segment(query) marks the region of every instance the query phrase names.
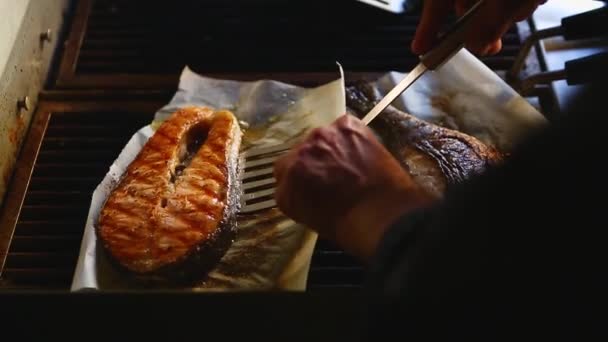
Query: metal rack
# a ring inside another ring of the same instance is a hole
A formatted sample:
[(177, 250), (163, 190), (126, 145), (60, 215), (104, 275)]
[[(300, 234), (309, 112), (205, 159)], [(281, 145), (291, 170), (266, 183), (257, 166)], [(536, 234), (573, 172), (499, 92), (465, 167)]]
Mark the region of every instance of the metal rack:
[[(246, 1), (172, 1), (172, 5), (149, 3), (143, 11), (139, 3), (116, 0), (83, 0), (78, 3), (69, 31), (55, 81), (43, 92), (28, 136), (20, 156), (0, 219), (0, 288), (66, 290), (69, 286), (76, 261), (92, 192), (124, 145), (136, 130), (149, 122), (155, 111), (171, 98), (183, 65), (188, 65), (198, 72), (215, 77), (244, 80), (270, 78), (304, 86), (315, 86), (334, 78), (335, 60), (340, 61), (347, 71), (346, 78), (373, 78), (389, 70), (409, 71), (418, 60), (408, 49), (419, 18), (417, 14), (392, 14), (352, 1), (313, 1), (302, 7), (284, 2), (268, 1), (265, 7), (247, 7)], [(309, 275), (309, 290), (357, 290), (364, 280), (364, 269), (360, 264), (327, 242), (321, 240), (316, 246)], [(504, 48), (500, 55), (481, 59), (501, 76), (512, 66), (529, 27), (525, 24), (511, 29), (504, 39)], [(542, 63), (532, 60), (528, 67), (537, 69)]]

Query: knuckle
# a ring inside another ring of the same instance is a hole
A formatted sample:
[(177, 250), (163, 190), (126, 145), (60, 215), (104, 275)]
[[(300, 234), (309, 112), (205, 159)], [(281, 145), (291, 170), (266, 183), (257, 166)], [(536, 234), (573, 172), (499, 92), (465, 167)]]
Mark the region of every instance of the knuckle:
[(319, 127), (314, 129), (313, 129), (310, 134), (310, 137), (313, 141), (322, 138), (324, 134), (324, 128)]
[(355, 121), (355, 117), (352, 115), (346, 114), (344, 115), (338, 119), (338, 123), (342, 126), (346, 127), (354, 125), (356, 120)]
[(352, 120), (353, 115), (345, 114), (338, 118), (337, 122), (340, 123), (347, 123)]
[(296, 163), (301, 162), (303, 158), (306, 158), (310, 153), (310, 152), (313, 145), (314, 144), (308, 143), (303, 145), (296, 151), (295, 152), (295, 159), (297, 159), (293, 162)]

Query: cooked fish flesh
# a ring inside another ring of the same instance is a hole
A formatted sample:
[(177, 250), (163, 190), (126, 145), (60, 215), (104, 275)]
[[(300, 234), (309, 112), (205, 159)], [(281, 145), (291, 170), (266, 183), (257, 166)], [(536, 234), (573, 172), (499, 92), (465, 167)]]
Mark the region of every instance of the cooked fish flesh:
[[(413, 177), (416, 182), (436, 197), (441, 197), (450, 186), (460, 183), (476, 174), (481, 173), (489, 167), (500, 163), (503, 159), (502, 153), (493, 148), (486, 145), (476, 138), (458, 131), (445, 128), (422, 120), (389, 106), (385, 111), (378, 116), (370, 123), (370, 127), (374, 130), (390, 152)], [(357, 81), (349, 84), (346, 89), (347, 105), (351, 114), (361, 118), (371, 110), (380, 99), (372, 85), (363, 81)]]
[(113, 262), (137, 277), (155, 280), (198, 280), (219, 261), (231, 244), (234, 237), (239, 186), (238, 177), (239, 168), (238, 156), (242, 135), (237, 119), (230, 111), (217, 111), (204, 107), (189, 107), (177, 111), (160, 125), (128, 167), (119, 183), (111, 193), (101, 211), (98, 221), (97, 232), (105, 251)]

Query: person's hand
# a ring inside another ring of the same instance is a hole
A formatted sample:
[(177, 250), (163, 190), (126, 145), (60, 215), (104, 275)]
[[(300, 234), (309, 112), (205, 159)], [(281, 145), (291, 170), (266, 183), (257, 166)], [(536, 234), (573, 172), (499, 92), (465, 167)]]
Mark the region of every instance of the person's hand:
[(301, 142), (275, 163), (275, 176), (277, 180), (276, 198), (279, 209), (290, 218), (315, 230), (323, 237), (334, 241), (348, 252), (363, 259), (370, 256), (386, 230), (399, 216), (426, 204), (430, 201), (430, 197), (420, 190), (409, 175), (377, 139), (369, 128), (354, 116), (346, 114), (327, 127), (315, 129)]
[[(465, 46), (471, 52), (480, 55), (490, 55), (498, 53), (502, 48), (501, 38), (514, 23), (524, 20), (533, 14), (538, 6), (546, 2), (548, 0), (487, 0), (480, 9), (480, 14), (471, 25), (472, 31), (468, 33), (468, 37)], [(420, 55), (431, 49), (440, 30), (450, 12), (455, 9), (458, 16), (462, 15), (479, 0), (425, 0), (421, 20), (411, 47), (413, 52)]]

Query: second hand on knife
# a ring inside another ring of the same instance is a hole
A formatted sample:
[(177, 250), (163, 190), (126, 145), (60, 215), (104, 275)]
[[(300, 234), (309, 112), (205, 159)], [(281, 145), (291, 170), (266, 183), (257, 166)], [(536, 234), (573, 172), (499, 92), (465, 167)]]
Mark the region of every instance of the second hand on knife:
[(429, 52), (420, 58), (421, 62), (380, 101), (370, 112), (366, 114), (362, 120), (366, 126), (385, 109), (428, 70), (434, 70), (442, 65), (464, 47), (464, 44), (472, 18), (480, 12), (478, 10), (486, 0), (480, 0), (465, 13), (446, 34), (442, 35), (437, 45)]

